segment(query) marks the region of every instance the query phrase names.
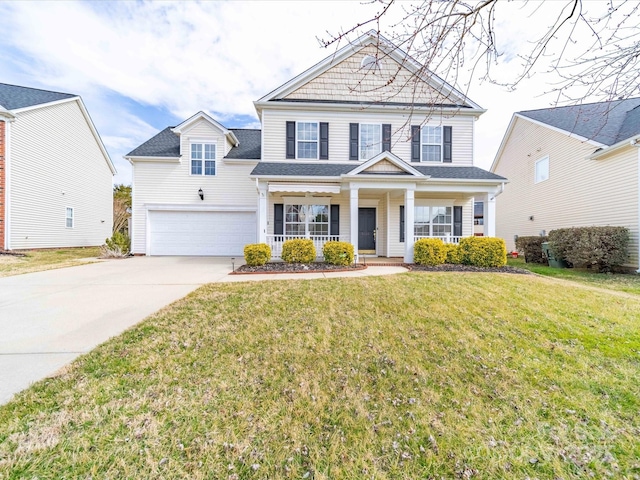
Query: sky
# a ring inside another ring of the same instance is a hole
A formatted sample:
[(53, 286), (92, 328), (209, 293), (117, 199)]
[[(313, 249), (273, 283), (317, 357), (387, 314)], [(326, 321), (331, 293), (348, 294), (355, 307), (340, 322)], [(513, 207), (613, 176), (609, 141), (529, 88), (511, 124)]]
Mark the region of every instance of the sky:
[[(131, 165), (122, 157), (167, 126), (175, 126), (202, 109), (228, 128), (260, 128), (253, 102), (331, 54), (336, 47), (322, 48), (319, 41), (368, 19), (382, 8), (380, 3), (352, 1), (321, 1), (135, 2), (106, 0), (97, 2), (53, 2), (0, 1), (0, 18), (10, 27), (0, 38), (0, 82), (81, 95), (84, 102), (118, 171), (113, 183), (131, 184)], [(540, 72), (522, 82), (514, 92), (471, 76), (468, 86), (468, 97), (487, 110), (476, 123), (474, 165), (489, 169), (514, 111), (551, 107), (556, 97), (550, 91), (552, 78)], [(533, 16), (549, 14), (525, 10), (517, 2), (511, 5), (512, 12), (498, 19), (497, 28), (499, 45), (503, 54), (495, 72), (498, 77), (507, 79), (519, 69), (521, 62), (517, 54), (529, 41)], [(383, 33), (391, 30), (396, 19), (391, 17), (380, 27)], [(362, 33), (370, 29), (369, 25), (357, 31)]]

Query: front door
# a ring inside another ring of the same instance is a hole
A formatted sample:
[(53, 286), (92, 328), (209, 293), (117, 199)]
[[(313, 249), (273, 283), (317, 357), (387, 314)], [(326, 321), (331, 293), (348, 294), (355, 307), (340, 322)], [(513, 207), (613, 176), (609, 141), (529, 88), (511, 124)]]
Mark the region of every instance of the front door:
[(376, 224), (376, 208), (359, 208), (358, 219), (358, 252), (366, 254), (375, 254), (376, 252), (375, 238)]

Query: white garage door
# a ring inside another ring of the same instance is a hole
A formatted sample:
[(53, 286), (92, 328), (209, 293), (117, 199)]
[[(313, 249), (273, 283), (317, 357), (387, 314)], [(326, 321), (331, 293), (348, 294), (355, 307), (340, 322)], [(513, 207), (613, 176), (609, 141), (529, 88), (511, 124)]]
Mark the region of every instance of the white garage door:
[(197, 212), (175, 211), (149, 211), (150, 255), (218, 256), (242, 256), (245, 244), (256, 242), (256, 214), (252, 212)]

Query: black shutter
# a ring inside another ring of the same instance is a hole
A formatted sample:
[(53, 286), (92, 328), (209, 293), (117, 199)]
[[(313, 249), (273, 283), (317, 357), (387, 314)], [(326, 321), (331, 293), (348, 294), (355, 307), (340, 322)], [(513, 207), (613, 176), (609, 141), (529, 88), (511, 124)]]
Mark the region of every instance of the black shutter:
[(329, 145), (329, 123), (325, 122), (321, 122), (319, 125), (320, 129), (320, 147), (319, 158), (326, 161), (329, 157), (328, 147)]
[(295, 126), (295, 122), (291, 121), (286, 121), (286, 159), (295, 159), (295, 132), (296, 128)]
[(453, 206), (453, 236), (462, 237), (462, 206)]
[(443, 126), (443, 163), (452, 163), (452, 126)]
[(411, 162), (420, 162), (420, 126), (411, 126)]
[(391, 124), (383, 124), (382, 127), (382, 151), (386, 151), (390, 152), (391, 150)]
[(339, 235), (339, 221), (340, 223), (339, 214), (339, 205), (330, 205), (330, 235)]
[(349, 123), (349, 160), (359, 160), (359, 123)]
[(404, 242), (405, 240), (405, 219), (404, 206), (401, 205), (400, 208), (400, 242)]
[(284, 231), (284, 211), (283, 204), (274, 204), (274, 235), (283, 235)]

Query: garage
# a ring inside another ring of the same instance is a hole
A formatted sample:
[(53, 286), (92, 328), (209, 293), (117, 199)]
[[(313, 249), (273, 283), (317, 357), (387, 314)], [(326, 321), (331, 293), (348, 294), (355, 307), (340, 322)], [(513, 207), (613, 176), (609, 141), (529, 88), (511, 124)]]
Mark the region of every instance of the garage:
[(256, 213), (243, 211), (148, 211), (149, 234), (147, 254), (161, 256), (243, 256), (244, 245), (256, 242)]

